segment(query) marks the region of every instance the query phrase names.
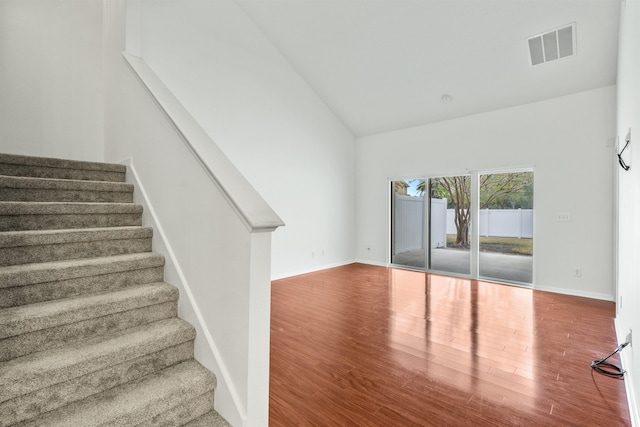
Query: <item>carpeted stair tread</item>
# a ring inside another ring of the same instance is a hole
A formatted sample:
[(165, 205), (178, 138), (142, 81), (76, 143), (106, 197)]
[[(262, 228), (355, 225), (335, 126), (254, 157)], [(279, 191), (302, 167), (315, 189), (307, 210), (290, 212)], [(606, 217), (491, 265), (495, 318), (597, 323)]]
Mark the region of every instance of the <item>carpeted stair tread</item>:
[(133, 193), (134, 188), (133, 184), (121, 182), (77, 180), (50, 178), (10, 176), (0, 175), (0, 188), (31, 189), (64, 190), (87, 191), (122, 192)]
[(61, 159), (57, 158), (33, 156), (20, 155), (0, 153), (0, 164), (6, 164), (25, 165), (58, 168), (106, 171), (126, 173), (126, 166), (121, 164), (75, 160)]
[(142, 206), (129, 203), (98, 203), (76, 202), (31, 202), (9, 201), (0, 201), (0, 215), (44, 215), (87, 214), (107, 214), (111, 213), (118, 214), (142, 214)]
[(69, 202), (112, 202), (131, 203), (133, 199), (133, 185), (119, 182), (76, 180), (45, 178), (8, 176), (0, 175), (0, 200), (13, 201), (37, 201), (44, 202), (48, 201)]
[(129, 203), (94, 203), (72, 202), (14, 202), (0, 201), (0, 231), (40, 230), (45, 229), (68, 229), (127, 226), (142, 226), (142, 206)]
[(168, 410), (208, 392), (212, 393), (215, 386), (215, 377), (207, 370), (194, 360), (181, 363), (139, 380), (122, 385), (42, 415), (18, 425), (22, 427), (41, 426), (59, 427), (78, 426), (89, 427), (110, 425), (117, 426), (135, 426), (150, 420)]
[[(193, 342), (187, 341), (183, 343), (113, 365), (96, 372), (43, 388), (30, 393), (21, 395), (10, 400), (0, 403), (0, 427), (7, 427), (56, 409), (65, 405), (88, 397), (128, 382), (137, 380), (145, 376), (174, 365), (192, 359), (194, 355)], [(207, 409), (213, 408), (213, 395)]]
[(184, 425), (184, 427), (231, 427), (231, 425), (218, 413), (214, 411), (210, 411), (202, 416)]
[(136, 426), (137, 427), (179, 426), (185, 425), (187, 423), (195, 420), (203, 416), (207, 413), (211, 411), (214, 406), (214, 394), (208, 391), (206, 393), (191, 399), (185, 402), (181, 402), (177, 405)]
[(46, 245), (66, 243), (87, 242), (95, 240), (107, 240), (140, 239), (151, 238), (153, 234), (152, 229), (148, 227), (132, 226), (126, 226), (122, 227), (108, 227), (76, 229), (44, 230), (33, 230), (11, 231), (0, 233), (0, 248), (28, 246)]
[(0, 268), (0, 288), (23, 286), (40, 283), (65, 280), (84, 277), (90, 277), (112, 273), (160, 266), (164, 266), (164, 257), (154, 253), (133, 254), (51, 262), (9, 266)]
[(147, 251), (146, 253), (113, 256), (96, 258), (10, 266), (0, 268), (0, 308), (5, 308), (79, 296), (94, 293), (108, 292), (148, 283), (164, 281), (164, 257)]
[(60, 300), (49, 301), (21, 306), (11, 307), (0, 310), (0, 338), (4, 338), (98, 317), (110, 314), (177, 300), (178, 292), (176, 288), (165, 283), (153, 283), (100, 294), (93, 294)]
[(69, 259), (92, 258), (129, 253), (150, 252), (151, 248), (152, 229), (135, 226), (128, 227), (112, 227), (63, 230), (27, 230), (6, 232), (0, 233), (0, 266), (34, 263)]
[(33, 392), (55, 384), (62, 383), (74, 378), (78, 378), (127, 361), (193, 340), (195, 336), (195, 330), (191, 325), (178, 318), (172, 318), (78, 342), (56, 349), (35, 353), (8, 361), (0, 364), (0, 402)]
[(6, 154), (0, 154), (0, 175), (32, 176), (49, 178), (99, 180), (109, 181), (124, 182), (126, 170), (126, 166), (119, 164), (114, 164), (51, 158)]
[(157, 304), (144, 306), (124, 311), (118, 311), (102, 316), (89, 318), (71, 323), (67, 323), (9, 337), (0, 340), (0, 362), (4, 362), (33, 353), (59, 348), (80, 340), (92, 338), (114, 332), (155, 322), (161, 320), (177, 317), (177, 304), (174, 299)]

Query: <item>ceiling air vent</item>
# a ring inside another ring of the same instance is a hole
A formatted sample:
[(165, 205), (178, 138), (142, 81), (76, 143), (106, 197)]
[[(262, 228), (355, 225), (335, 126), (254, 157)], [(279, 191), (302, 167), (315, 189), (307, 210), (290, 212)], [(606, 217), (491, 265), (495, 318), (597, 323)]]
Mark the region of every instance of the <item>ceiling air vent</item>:
[(574, 55), (576, 50), (575, 38), (575, 22), (567, 26), (541, 34), (528, 38), (528, 42), (530, 54), (531, 65), (533, 66)]

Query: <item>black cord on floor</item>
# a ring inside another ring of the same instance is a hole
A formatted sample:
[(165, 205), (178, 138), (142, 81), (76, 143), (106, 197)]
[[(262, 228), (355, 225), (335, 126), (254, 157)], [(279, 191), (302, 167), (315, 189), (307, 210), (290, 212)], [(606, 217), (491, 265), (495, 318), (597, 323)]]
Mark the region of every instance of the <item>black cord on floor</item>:
[(624, 376), (625, 372), (621, 367), (605, 361), (620, 351), (630, 343), (626, 342), (617, 347), (611, 354), (598, 360), (594, 360), (591, 364), (591, 367), (598, 372), (605, 375), (613, 377), (619, 378)]

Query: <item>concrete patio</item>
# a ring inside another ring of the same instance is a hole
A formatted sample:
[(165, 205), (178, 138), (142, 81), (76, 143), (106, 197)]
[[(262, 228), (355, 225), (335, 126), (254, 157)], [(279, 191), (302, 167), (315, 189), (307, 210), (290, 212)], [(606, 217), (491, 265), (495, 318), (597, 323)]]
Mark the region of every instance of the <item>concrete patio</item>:
[[(508, 282), (514, 282), (528, 284), (532, 284), (532, 256), (505, 254), (490, 252), (480, 252), (480, 268), (479, 277)], [(469, 250), (465, 250), (442, 248), (434, 248), (431, 252), (431, 271), (470, 275)], [(392, 260), (393, 264), (425, 269), (425, 250), (417, 250), (394, 255)]]

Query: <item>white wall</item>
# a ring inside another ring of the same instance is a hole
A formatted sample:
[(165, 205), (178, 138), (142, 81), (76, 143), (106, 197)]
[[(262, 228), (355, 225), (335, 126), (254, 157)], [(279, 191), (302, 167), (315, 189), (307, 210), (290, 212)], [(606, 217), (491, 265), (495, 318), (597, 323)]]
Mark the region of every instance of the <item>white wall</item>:
[(102, 0), (1, 0), (0, 5), (0, 152), (17, 154), (58, 157), (85, 160), (103, 160), (102, 59)]
[(627, 347), (622, 351), (624, 366), (628, 372), (625, 381), (631, 402), (631, 414), (636, 426), (640, 424), (638, 413), (638, 387), (640, 383), (640, 350), (637, 343), (640, 342), (640, 179), (640, 0), (628, 0), (621, 5), (621, 24), (618, 72), (618, 101), (617, 134), (623, 147), (626, 134), (631, 128), (632, 138), (632, 149), (624, 153), (625, 160), (632, 166), (628, 173), (617, 167), (619, 191), (617, 207), (619, 235), (618, 246), (618, 299), (616, 324), (619, 340), (622, 343), (629, 329), (633, 330), (634, 347)]
[[(502, 168), (535, 167), (534, 278), (536, 288), (606, 299), (614, 299), (613, 270), (613, 149), (606, 145), (615, 132), (615, 87), (612, 86), (541, 102), (363, 138), (357, 141), (357, 214), (356, 257), (364, 262), (383, 263), (387, 262), (389, 197), (387, 180), (391, 177), (458, 174), (476, 170), (494, 170)], [(557, 212), (571, 212), (572, 222), (556, 222)], [(575, 267), (583, 269), (582, 277), (572, 277)]]
[(131, 28), (131, 34), (141, 34), (140, 40), (127, 40), (137, 50), (141, 49), (142, 57), (185, 106), (287, 225), (273, 234), (272, 276), (279, 277), (353, 261), (354, 247), (355, 203), (354, 138), (257, 28), (233, 0), (210, 1), (198, 0), (173, 1), (169, 0), (142, 0), (140, 6), (142, 31)]

